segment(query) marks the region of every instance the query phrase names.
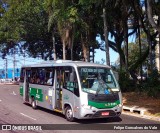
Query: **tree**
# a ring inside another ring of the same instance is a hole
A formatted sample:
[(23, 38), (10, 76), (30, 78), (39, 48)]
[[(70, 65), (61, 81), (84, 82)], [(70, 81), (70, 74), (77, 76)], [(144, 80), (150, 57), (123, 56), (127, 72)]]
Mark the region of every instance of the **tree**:
[[(4, 54), (4, 56), (8, 53), (11, 46), (13, 47), (19, 43), (17, 42), (25, 42), (24, 45), (20, 46), (21, 50), (24, 49), (29, 55), (30, 56), (35, 57), (39, 56), (43, 59), (52, 59), (52, 50), (53, 48), (51, 35), (52, 33), (47, 31), (48, 19), (48, 15), (46, 11), (44, 6), (43, 1), (39, 0), (29, 1), (31, 0), (22, 1), (16, 0), (12, 0), (7, 3), (7, 9), (5, 13), (3, 15), (1, 21), (0, 34), (2, 38), (0, 40), (2, 41), (3, 39), (3, 42), (1, 42), (1, 47), (3, 47), (2, 51)], [(60, 48), (58, 44), (57, 47), (60, 57), (61, 50), (61, 46)], [(59, 41), (59, 37), (56, 38), (57, 43), (62, 43)], [(11, 45), (11, 41), (13, 45)]]
[(138, 1), (134, 1), (133, 9), (135, 10), (135, 14), (137, 19), (140, 23), (140, 25), (144, 32), (146, 33), (148, 42), (148, 46), (144, 55), (141, 55), (143, 56), (136, 61), (138, 62), (136, 62), (131, 66), (130, 67), (131, 70), (135, 69), (140, 63), (144, 62), (144, 61), (148, 56), (149, 53), (150, 55), (151, 72), (153, 69), (153, 65), (152, 52), (154, 49), (156, 45), (155, 37), (157, 36), (158, 32), (154, 32), (152, 28), (149, 24), (147, 13), (145, 12), (148, 12), (141, 7), (145, 7), (145, 9), (147, 9), (147, 5), (146, 1), (144, 1), (140, 4)]
[[(160, 25), (158, 21), (158, 18), (156, 23), (154, 18), (156, 17), (159, 18), (160, 16), (159, 17), (160, 11), (160, 2), (158, 2), (156, 3), (155, 1), (151, 0), (147, 0), (147, 7), (146, 11), (147, 9), (148, 20), (152, 27), (158, 31), (160, 35)], [(153, 12), (154, 10), (154, 14)]]
[(57, 29), (61, 37), (62, 42), (63, 46), (63, 57), (64, 61), (66, 59), (66, 55), (65, 50), (66, 52), (66, 46), (68, 46), (71, 50), (71, 58), (73, 58), (72, 55), (73, 57), (72, 53), (74, 36), (74, 24), (76, 23), (77, 19), (77, 10), (74, 3), (76, 1), (65, 1), (49, 0), (48, 5), (48, 7), (50, 7), (49, 13), (49, 17), (48, 28), (50, 31), (53, 26), (54, 23), (56, 27), (57, 25)]
[[(21, 46), (21, 48), (26, 48), (30, 56), (35, 57), (39, 55), (44, 59), (52, 59), (52, 53), (54, 52), (58, 58), (78, 60), (82, 60), (83, 57), (85, 61), (90, 61), (90, 55), (91, 51), (93, 52), (95, 48), (99, 48), (100, 44), (97, 44), (96, 37), (98, 34), (102, 40), (106, 40), (112, 49), (119, 53), (120, 57), (121, 67), (125, 68), (126, 72), (129, 73), (129, 72), (134, 74), (133, 71), (136, 70), (139, 65), (143, 63), (148, 56), (149, 50), (151, 54), (151, 52), (154, 48), (156, 46), (154, 38), (159, 33), (155, 33), (152, 27), (149, 22), (147, 12), (143, 7), (147, 4), (146, 1), (133, 0), (98, 0), (100, 1), (92, 0), (87, 1), (85, 0), (74, 0), (70, 1), (46, 0), (48, 1), (40, 0), (36, 0), (32, 1), (28, 0), (24, 1), (17, 0), (13, 1), (13, 0), (8, 1), (6, 0), (5, 7), (1, 5), (1, 9), (4, 9), (1, 14), (0, 23), (0, 37), (1, 48), (4, 53), (7, 53), (11, 47), (14, 47), (17, 43), (21, 41), (25, 42), (25, 45)], [(129, 36), (137, 33), (137, 28), (142, 28), (146, 34), (148, 39), (148, 46), (142, 54), (141, 57), (137, 55), (135, 62), (129, 62), (128, 43), (128, 38)], [(151, 16), (158, 15), (159, 10), (159, 6), (154, 2), (149, 5), (153, 10)], [(114, 41), (108, 40), (108, 35), (104, 36), (104, 30), (107, 28), (105, 32), (111, 35), (114, 39)], [(104, 10), (106, 13), (106, 19), (102, 20), (102, 16)], [(103, 49), (108, 53), (109, 53), (108, 49)], [(133, 30), (128, 33), (128, 29)], [(104, 27), (104, 21), (106, 24), (105, 28)], [(154, 10), (153, 7), (157, 7)], [(63, 55), (61, 54), (63, 51)]]

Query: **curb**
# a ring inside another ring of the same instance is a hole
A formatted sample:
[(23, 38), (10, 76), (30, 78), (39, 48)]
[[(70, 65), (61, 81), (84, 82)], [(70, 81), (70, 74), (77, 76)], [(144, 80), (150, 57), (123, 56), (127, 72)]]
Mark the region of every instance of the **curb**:
[(0, 85), (19, 85), (19, 83), (17, 82), (12, 82), (8, 83), (0, 83)]
[(158, 121), (160, 121), (160, 117), (151, 116), (147, 115), (145, 115), (143, 114), (149, 110), (146, 108), (141, 108), (137, 106), (133, 106), (129, 107), (127, 106), (123, 106), (123, 109), (122, 114), (129, 115), (137, 117), (141, 117), (141, 118), (153, 120)]
[(148, 111), (148, 109), (146, 108), (141, 108), (137, 106), (133, 106), (129, 107), (127, 106), (123, 106), (123, 110), (126, 111), (130, 111), (132, 113), (136, 113), (134, 112), (138, 113), (143, 116), (146, 111)]

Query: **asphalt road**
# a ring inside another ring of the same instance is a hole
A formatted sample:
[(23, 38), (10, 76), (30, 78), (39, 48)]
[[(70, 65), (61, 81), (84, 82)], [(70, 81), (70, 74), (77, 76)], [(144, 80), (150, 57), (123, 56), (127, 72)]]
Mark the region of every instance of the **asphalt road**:
[[(19, 86), (17, 85), (0, 85), (0, 124), (60, 124), (60, 126), (64, 127), (65, 125), (63, 124), (70, 124), (72, 125), (70, 126), (75, 126), (71, 124), (79, 124), (80, 125), (85, 124), (84, 126), (88, 128), (87, 130), (56, 130), (46, 131), (48, 130), (42, 131), (33, 131), (36, 132), (52, 132), (56, 133), (63, 132), (67, 133), (76, 132), (98, 133), (102, 133), (110, 132), (108, 133), (119, 132), (130, 132), (128, 133), (134, 132), (138, 133), (139, 132), (145, 132), (152, 133), (150, 132), (158, 133), (160, 130), (109, 130), (99, 130), (99, 129), (98, 124), (105, 124), (107, 127), (109, 124), (113, 124), (117, 126), (118, 126), (118, 124), (122, 125), (122, 129), (125, 126), (122, 124), (160, 124), (160, 122), (144, 119), (132, 116), (125, 115), (123, 114), (118, 118), (97, 119), (83, 120), (78, 120), (72, 123), (67, 121), (66, 120), (63, 115), (43, 108), (38, 108), (37, 110), (33, 110), (30, 105), (23, 104), (23, 102), (22, 98), (19, 94)], [(13, 131), (4, 131), (0, 130), (0, 132), (27, 132), (25, 131), (21, 131), (17, 130)], [(97, 126), (98, 130), (94, 130)], [(32, 131), (27, 131), (30, 132)]]

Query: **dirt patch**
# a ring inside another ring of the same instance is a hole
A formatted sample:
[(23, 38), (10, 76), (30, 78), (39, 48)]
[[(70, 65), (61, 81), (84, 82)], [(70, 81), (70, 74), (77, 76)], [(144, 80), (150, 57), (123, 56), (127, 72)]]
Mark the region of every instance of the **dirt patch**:
[(146, 115), (155, 116), (156, 116), (160, 117), (160, 98), (155, 98), (147, 96), (148, 95), (144, 93), (128, 92), (126, 93), (122, 93), (123, 99), (123, 104), (126, 106), (137, 106), (141, 108), (146, 108), (148, 111), (145, 112)]

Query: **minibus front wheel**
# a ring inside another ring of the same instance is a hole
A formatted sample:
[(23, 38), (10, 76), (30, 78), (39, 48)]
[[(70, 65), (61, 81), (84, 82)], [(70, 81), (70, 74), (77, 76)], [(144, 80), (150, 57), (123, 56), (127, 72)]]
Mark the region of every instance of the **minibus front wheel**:
[(36, 99), (35, 101), (34, 97), (32, 97), (32, 99), (31, 104), (33, 109), (37, 109)]
[(65, 117), (68, 121), (72, 122), (76, 119), (73, 117), (73, 111), (70, 106), (67, 106), (65, 109)]

